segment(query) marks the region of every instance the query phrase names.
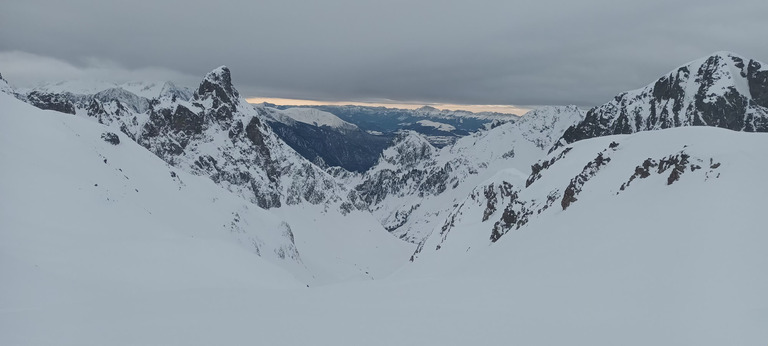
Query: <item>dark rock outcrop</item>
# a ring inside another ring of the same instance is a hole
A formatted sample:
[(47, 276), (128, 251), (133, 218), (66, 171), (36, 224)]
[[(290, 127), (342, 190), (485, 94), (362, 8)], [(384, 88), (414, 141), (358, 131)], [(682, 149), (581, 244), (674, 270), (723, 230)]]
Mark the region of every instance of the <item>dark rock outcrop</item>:
[(69, 114), (76, 114), (75, 106), (69, 99), (64, 96), (59, 94), (39, 92), (40, 91), (33, 91), (26, 95), (27, 102), (36, 107), (46, 110), (52, 110)]

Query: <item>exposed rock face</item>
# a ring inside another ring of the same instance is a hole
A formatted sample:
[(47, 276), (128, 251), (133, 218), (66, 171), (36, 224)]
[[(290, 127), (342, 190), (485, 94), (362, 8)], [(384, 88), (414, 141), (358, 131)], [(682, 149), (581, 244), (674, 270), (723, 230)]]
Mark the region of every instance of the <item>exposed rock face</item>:
[(75, 114), (75, 105), (68, 99), (59, 94), (46, 93), (34, 91), (27, 95), (27, 102), (41, 109), (58, 111), (59, 112), (70, 114)]
[(221, 67), (207, 74), (192, 98), (191, 102), (166, 100), (153, 105), (149, 111), (149, 118), (137, 137), (137, 141), (171, 164), (187, 169), (197, 174), (211, 177), (214, 181), (243, 196), (263, 208), (279, 207), (284, 204), (339, 202), (345, 193), (343, 187), (336, 183), (333, 177), (303, 158), (278, 139), (264, 120), (265, 116), (241, 99), (238, 92), (231, 83), (230, 69)]
[(2, 92), (13, 95), (13, 91), (9, 84), (7, 82), (2, 76), (0, 73), (0, 92)]
[(362, 182), (354, 188), (349, 197), (361, 209), (380, 203), (389, 196), (402, 196), (408, 194), (417, 194), (421, 196), (425, 194), (445, 191), (447, 177), (445, 171), (450, 170), (450, 166), (436, 167), (433, 158), (437, 150), (421, 135), (412, 131), (404, 131), (395, 140), (393, 146), (387, 149), (382, 153), (377, 168), (366, 173)]
[(102, 133), (101, 137), (104, 141), (113, 145), (118, 145), (120, 144), (120, 140), (118, 135), (114, 133), (110, 132), (104, 132), (106, 133)]
[(561, 138), (568, 144), (584, 139), (615, 134), (627, 134), (644, 131), (684, 126), (712, 126), (747, 132), (768, 132), (768, 70), (760, 62), (743, 58), (733, 53), (721, 52), (681, 67), (644, 88), (620, 94), (610, 102), (590, 110), (583, 121), (567, 130)]
[[(685, 148), (678, 153), (656, 160), (649, 158), (644, 160), (642, 164), (637, 166), (634, 172), (627, 181), (620, 186), (618, 194), (630, 187), (631, 183), (637, 179), (646, 179), (655, 173), (661, 175), (667, 171), (671, 171), (667, 178), (667, 185), (671, 185), (680, 180), (681, 176), (688, 170), (692, 172), (699, 170), (706, 170), (705, 181), (712, 177), (719, 178), (719, 173), (716, 174), (716, 170), (722, 165), (718, 162), (714, 162), (713, 158), (709, 159), (708, 166), (703, 159), (692, 157), (687, 153)], [(707, 166), (709, 168), (702, 168), (702, 165)]]

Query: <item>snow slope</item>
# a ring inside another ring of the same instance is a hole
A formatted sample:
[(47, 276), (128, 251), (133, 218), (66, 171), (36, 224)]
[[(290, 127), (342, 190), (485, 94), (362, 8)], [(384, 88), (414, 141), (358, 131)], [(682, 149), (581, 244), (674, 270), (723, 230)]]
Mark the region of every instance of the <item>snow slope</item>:
[[(480, 292), (494, 300), (510, 342), (529, 344), (622, 344), (637, 345), (660, 344), (758, 344), (768, 337), (768, 295), (767, 253), (768, 235), (762, 225), (763, 200), (768, 190), (761, 173), (768, 169), (768, 159), (763, 152), (768, 142), (768, 135), (741, 133), (716, 128), (700, 127), (673, 129), (591, 139), (574, 143), (563, 157), (564, 148), (549, 156), (556, 159), (527, 187), (526, 176), (514, 171), (500, 172), (454, 210), (444, 228), (435, 230), (423, 245), (413, 265), (399, 272), (399, 279), (431, 276), (460, 278), (474, 288), (461, 292)], [(496, 226), (504, 222), (504, 214), (510, 215), (511, 228), (494, 243), (490, 242)], [(571, 201), (564, 194), (572, 184), (581, 185)], [(543, 207), (553, 192), (556, 197), (548, 209)], [(506, 182), (510, 193), (503, 195), (499, 186)], [(602, 153), (602, 165), (589, 165)], [(525, 217), (524, 208), (534, 211)], [(647, 159), (649, 170), (642, 169)]]
[(133, 298), (161, 293), (179, 295), (190, 290), (204, 291), (245, 287), (301, 287), (310, 277), (294, 245), (289, 225), (281, 219), (223, 190), (207, 179), (190, 175), (171, 167), (123, 135), (115, 134), (120, 140), (118, 146), (108, 143), (100, 137), (107, 130), (104, 126), (61, 113), (40, 110), (0, 93), (0, 160), (4, 161), (0, 175), (0, 262), (0, 276), (4, 278), (0, 290), (0, 344), (87, 344), (81, 329), (71, 328), (91, 318), (89, 311), (98, 311), (104, 307), (116, 308), (111, 314), (97, 314), (111, 320), (131, 309), (142, 309), (139, 305), (123, 305), (125, 300), (136, 303)]
[[(463, 254), (486, 249), (493, 241), (504, 241), (510, 235), (545, 228), (538, 223), (548, 223), (564, 218), (578, 221), (564, 221), (563, 225), (598, 227), (605, 220), (624, 223), (623, 228), (647, 233), (647, 228), (688, 229), (690, 225), (709, 222), (712, 215), (723, 215), (721, 201), (728, 201), (729, 209), (754, 210), (760, 195), (768, 190), (768, 185), (760, 183), (759, 173), (768, 162), (760, 153), (768, 140), (765, 134), (744, 134), (704, 127), (672, 129), (625, 136), (609, 136), (579, 142), (554, 152), (527, 170), (510, 168), (499, 172), (479, 186), (452, 211), (441, 228), (436, 228), (428, 240), (421, 244), (418, 256), (451, 256), (446, 253)], [(758, 224), (756, 217), (732, 219), (732, 228), (755, 229)], [(607, 209), (620, 209), (624, 211), (603, 212)], [(714, 226), (694, 228), (703, 231)]]

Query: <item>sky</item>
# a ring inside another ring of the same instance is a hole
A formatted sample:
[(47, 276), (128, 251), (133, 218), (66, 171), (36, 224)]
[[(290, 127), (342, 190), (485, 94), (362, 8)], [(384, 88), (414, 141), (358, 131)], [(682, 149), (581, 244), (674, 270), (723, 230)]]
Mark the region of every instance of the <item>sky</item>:
[(209, 70), (225, 64), (231, 69), (236, 88), (247, 98), (307, 100), (323, 103), (363, 102), (408, 105), (445, 105), (470, 109), (472, 104), (521, 110), (537, 105), (575, 105), (586, 108), (604, 103), (620, 92), (639, 88), (681, 65), (717, 51), (731, 51), (759, 61), (768, 61), (768, 48), (764, 36), (768, 29), (768, 2), (763, 0), (691, 1), (540, 0), (536, 1), (487, 0), (467, 1), (433, 0), (386, 1), (346, 0), (301, 1), (285, 0), (236, 1), (160, 0), (106, 1), (84, 0), (4, 0), (0, 14), (0, 74), (14, 86), (29, 87), (44, 81), (79, 80), (170, 80), (193, 88)]

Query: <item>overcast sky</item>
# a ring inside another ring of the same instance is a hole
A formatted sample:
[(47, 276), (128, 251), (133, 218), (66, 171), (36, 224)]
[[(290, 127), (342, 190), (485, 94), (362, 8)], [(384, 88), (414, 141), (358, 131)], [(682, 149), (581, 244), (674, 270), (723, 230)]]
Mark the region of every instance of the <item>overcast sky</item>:
[(768, 61), (768, 0), (670, 1), (647, 0), (627, 2), (611, 0), (553, 1), (450, 1), (428, 0), (389, 1), (335, 0), (311, 1), (271, 0), (249, 1), (202, 1), (2, 0), (0, 11), (0, 73), (15, 86), (28, 86), (43, 80), (86, 79), (115, 80), (171, 80), (194, 87), (205, 73), (220, 65), (230, 66), (235, 84), (243, 96), (293, 98), (334, 101), (354, 100), (468, 104), (510, 104), (519, 105), (574, 104), (585, 107), (604, 103), (621, 91), (639, 88), (680, 65), (719, 50), (733, 51), (756, 60)]

